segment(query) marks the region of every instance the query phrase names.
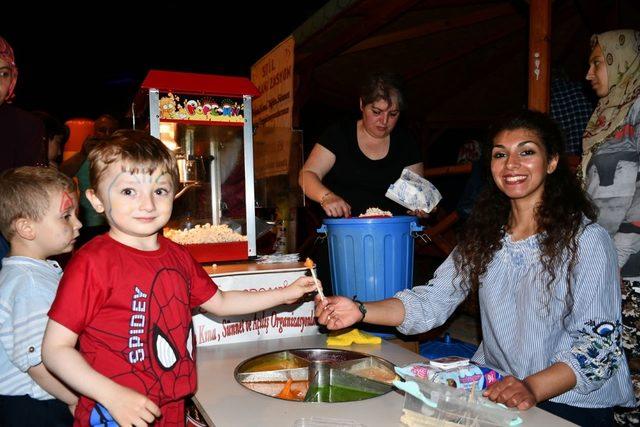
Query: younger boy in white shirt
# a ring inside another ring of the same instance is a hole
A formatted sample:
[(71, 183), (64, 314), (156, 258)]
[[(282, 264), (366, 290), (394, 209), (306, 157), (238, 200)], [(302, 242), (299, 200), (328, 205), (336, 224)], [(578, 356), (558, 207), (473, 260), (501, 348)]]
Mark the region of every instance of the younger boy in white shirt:
[(41, 359), (41, 346), (44, 332), (48, 318), (47, 313), (54, 299), (62, 271), (57, 263), (46, 258), (71, 251), (81, 225), (76, 216), (77, 200), (73, 181), (54, 168), (22, 167), (4, 172), (0, 178), (0, 230), (11, 246), (8, 256), (3, 258), (0, 278), (0, 426), (70, 426), (72, 422), (72, 412), (77, 402), (77, 397), (45, 368)]

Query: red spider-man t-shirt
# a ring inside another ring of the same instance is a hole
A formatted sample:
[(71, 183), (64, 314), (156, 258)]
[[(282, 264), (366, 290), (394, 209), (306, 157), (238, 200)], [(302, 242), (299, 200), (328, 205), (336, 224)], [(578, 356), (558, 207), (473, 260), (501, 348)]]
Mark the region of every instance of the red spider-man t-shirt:
[[(155, 251), (141, 251), (122, 244), (105, 234), (95, 238), (76, 253), (65, 270), (55, 300), (48, 316), (79, 335), (79, 351), (94, 369), (118, 383), (131, 388), (149, 397), (162, 408), (194, 392), (196, 387), (195, 348), (191, 309), (204, 303), (216, 293), (217, 287), (203, 269), (184, 248), (161, 236), (159, 240), (160, 248)], [(76, 425), (109, 425), (109, 414), (92, 400), (82, 397), (75, 414)]]

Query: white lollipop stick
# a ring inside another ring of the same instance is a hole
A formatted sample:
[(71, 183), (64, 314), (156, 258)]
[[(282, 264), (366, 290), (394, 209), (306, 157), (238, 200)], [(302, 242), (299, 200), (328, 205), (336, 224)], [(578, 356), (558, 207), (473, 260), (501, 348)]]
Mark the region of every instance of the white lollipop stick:
[(316, 275), (314, 267), (315, 263), (314, 265), (313, 261), (309, 258), (308, 257), (305, 263), (305, 266), (310, 269), (313, 278), (315, 283), (316, 288), (320, 297), (323, 302), (325, 298), (325, 297), (322, 289)]
[(325, 297), (323, 293), (322, 287), (321, 287), (316, 275), (315, 270), (314, 268), (310, 268), (311, 272), (313, 278), (315, 282), (316, 287), (319, 295), (322, 301), (324, 301)]

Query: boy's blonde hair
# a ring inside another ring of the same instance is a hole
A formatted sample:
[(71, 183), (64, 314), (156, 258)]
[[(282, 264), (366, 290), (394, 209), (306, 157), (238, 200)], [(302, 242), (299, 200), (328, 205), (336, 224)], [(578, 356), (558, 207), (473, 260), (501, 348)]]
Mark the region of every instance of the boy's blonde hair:
[(76, 186), (72, 179), (56, 169), (51, 167), (38, 167), (27, 166), (6, 170), (0, 177), (0, 231), (9, 242), (15, 235), (14, 221), (21, 218), (25, 218), (35, 221), (40, 221), (46, 214), (49, 208), (49, 200), (51, 193), (67, 191), (75, 194)]
[[(97, 191), (100, 179), (110, 164), (120, 161), (122, 165), (122, 171), (130, 173), (144, 173), (151, 174), (157, 169), (170, 174), (173, 182), (174, 192), (178, 187), (179, 178), (176, 160), (172, 152), (158, 139), (143, 131), (135, 130), (119, 130), (103, 140), (91, 149), (88, 157), (89, 163), (89, 173), (90, 185), (93, 190)], [(138, 165), (142, 166), (141, 170)]]

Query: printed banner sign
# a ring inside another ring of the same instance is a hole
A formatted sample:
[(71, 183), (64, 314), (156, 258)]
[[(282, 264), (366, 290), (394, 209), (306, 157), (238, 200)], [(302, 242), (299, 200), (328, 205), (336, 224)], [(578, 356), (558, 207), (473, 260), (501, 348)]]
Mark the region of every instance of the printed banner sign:
[[(314, 314), (314, 305), (313, 300), (296, 305), (287, 305), (275, 307), (256, 313), (240, 316), (217, 317), (209, 313), (195, 315), (193, 319), (197, 345), (204, 346), (281, 338), (305, 335), (314, 335), (319, 333)], [(277, 288), (286, 286), (305, 273), (305, 268), (288, 271), (278, 271), (239, 273), (218, 276), (214, 275), (213, 279), (220, 289), (225, 291), (234, 290), (244, 290), (257, 291)]]
[(290, 162), (292, 152), (291, 148), (293, 135), (291, 129), (262, 127), (257, 129), (254, 138), (254, 175), (256, 180), (279, 175), (285, 175), (289, 173)]
[(257, 126), (292, 128), (293, 84), (293, 71), (295, 42), (292, 35), (264, 56), (251, 67), (251, 80), (259, 90), (261, 95), (253, 100), (252, 108), (253, 114), (253, 123)]

